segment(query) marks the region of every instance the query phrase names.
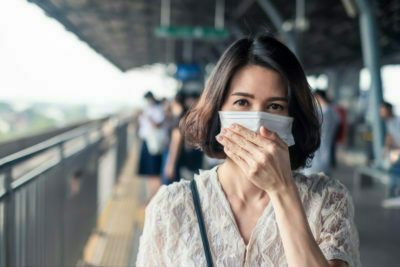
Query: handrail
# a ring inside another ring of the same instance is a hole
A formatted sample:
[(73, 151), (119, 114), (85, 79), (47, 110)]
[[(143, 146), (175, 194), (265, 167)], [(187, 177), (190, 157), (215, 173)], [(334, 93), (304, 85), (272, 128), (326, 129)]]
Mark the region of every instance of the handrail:
[[(52, 148), (59, 146), (75, 138), (88, 134), (91, 130), (101, 128), (103, 122), (98, 121), (96, 122), (87, 124), (61, 134), (42, 142), (19, 151), (7, 156), (0, 159), (0, 171), (24, 161)], [(31, 176), (31, 178), (25, 179), (21, 184), (21, 181), (18, 182), (18, 186), (12, 185), (10, 180), (8, 185), (4, 184), (5, 187), (1, 193), (0, 191), (0, 199), (4, 198), (5, 196), (18, 187), (32, 180), (36, 176)]]
[[(12, 154), (0, 159), (0, 170), (5, 168), (13, 164), (16, 164), (40, 153), (44, 151), (57, 146), (68, 141), (80, 136), (82, 136), (95, 128), (91, 125), (85, 125), (80, 127), (49, 139), (45, 141), (22, 150)], [(98, 122), (96, 127), (99, 127)]]
[[(96, 217), (100, 208), (99, 204), (111, 197), (111, 190), (99, 191), (98, 184), (114, 184), (121, 171), (121, 166), (126, 160), (130, 148), (128, 140), (132, 133), (130, 126), (132, 121), (132, 117), (116, 114), (100, 120), (89, 121), (83, 125), (68, 130), (39, 143), (0, 158), (0, 217), (4, 218), (0, 222), (0, 241), (0, 266), (23, 265), (28, 261), (33, 260), (38, 267), (48, 263), (55, 266), (64, 265), (74, 265), (79, 259), (84, 240), (88, 238), (95, 224)], [(43, 249), (34, 247), (37, 243), (45, 241), (46, 251), (50, 251), (49, 256), (45, 255), (41, 256)], [(48, 225), (54, 225), (54, 229), (45, 230)], [(86, 216), (77, 216), (84, 213)], [(113, 142), (103, 142), (109, 140)]]

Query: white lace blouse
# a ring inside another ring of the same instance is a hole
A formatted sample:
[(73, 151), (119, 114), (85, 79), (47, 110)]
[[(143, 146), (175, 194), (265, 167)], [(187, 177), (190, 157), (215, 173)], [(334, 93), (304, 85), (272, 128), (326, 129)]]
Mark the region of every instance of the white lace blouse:
[[(216, 168), (206, 171), (201, 171), (199, 175), (195, 176), (200, 197), (200, 201), (213, 260), (215, 266), (288, 266), (271, 202), (267, 206), (258, 220), (247, 245), (241, 237), (230, 207), (218, 179)], [(189, 181), (182, 181), (168, 186), (162, 186), (146, 209), (145, 223), (137, 259), (137, 266), (180, 266), (185, 267), (196, 266), (206, 266), (206, 261), (191, 193)], [(358, 247), (358, 234), (353, 221), (354, 211), (352, 200), (347, 190), (339, 181), (321, 174), (307, 176), (294, 172), (293, 174), (313, 235), (321, 250), (327, 259), (339, 259), (345, 261), (351, 266), (360, 266)]]

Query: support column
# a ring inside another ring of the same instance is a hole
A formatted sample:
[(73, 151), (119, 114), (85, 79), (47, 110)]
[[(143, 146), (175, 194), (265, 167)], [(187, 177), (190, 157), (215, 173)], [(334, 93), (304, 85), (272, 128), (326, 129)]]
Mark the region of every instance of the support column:
[(383, 122), (379, 114), (379, 106), (383, 98), (381, 76), (380, 53), (375, 18), (371, 6), (371, 1), (367, 0), (357, 0), (357, 2), (360, 12), (359, 18), (364, 66), (368, 69), (371, 77), (370, 94), (370, 101), (373, 125), (373, 141), (374, 163), (376, 167), (382, 167), (382, 157), (384, 138), (384, 130)]
[(272, 23), (273, 23), (275, 27), (280, 33), (286, 42), (287, 46), (296, 54), (297, 54), (296, 48), (297, 48), (295, 39), (293, 35), (282, 28), (284, 22), (278, 11), (272, 3), (268, 0), (257, 0), (257, 2), (270, 19)]
[(340, 70), (336, 69), (328, 69), (324, 71), (325, 75), (327, 75), (328, 79), (328, 85), (327, 92), (329, 97), (336, 103), (338, 103), (339, 99), (339, 82)]

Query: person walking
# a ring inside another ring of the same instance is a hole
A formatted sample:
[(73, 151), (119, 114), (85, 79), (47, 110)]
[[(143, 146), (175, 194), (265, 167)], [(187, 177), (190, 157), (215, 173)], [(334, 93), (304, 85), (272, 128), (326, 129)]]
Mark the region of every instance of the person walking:
[(161, 184), (160, 176), (162, 155), (162, 146), (165, 136), (165, 132), (161, 126), (165, 117), (164, 112), (162, 107), (155, 98), (153, 94), (149, 91), (144, 96), (147, 102), (147, 104), (140, 115), (138, 120), (139, 124), (139, 136), (142, 140), (139, 162), (138, 173), (139, 177), (147, 178), (146, 188), (147, 186), (147, 200), (147, 204), (156, 193)]
[(380, 114), (381, 118), (385, 121), (386, 129), (386, 133), (384, 149), (384, 157), (388, 158), (390, 166), (388, 170), (390, 178), (389, 200), (388, 198), (383, 202), (383, 206), (388, 207), (396, 206), (400, 206), (400, 117), (395, 116), (393, 110), (393, 105), (387, 102), (382, 102), (380, 106)]

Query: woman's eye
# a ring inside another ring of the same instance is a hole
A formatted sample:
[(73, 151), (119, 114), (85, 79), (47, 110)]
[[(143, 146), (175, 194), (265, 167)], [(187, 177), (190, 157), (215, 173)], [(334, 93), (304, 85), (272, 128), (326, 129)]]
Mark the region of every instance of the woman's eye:
[(249, 102), (248, 101), (244, 99), (241, 99), (234, 102), (234, 104), (236, 104), (240, 106), (245, 106), (249, 104)]
[(284, 109), (282, 105), (276, 104), (275, 103), (270, 105), (269, 104), (268, 109), (277, 110), (282, 110)]

